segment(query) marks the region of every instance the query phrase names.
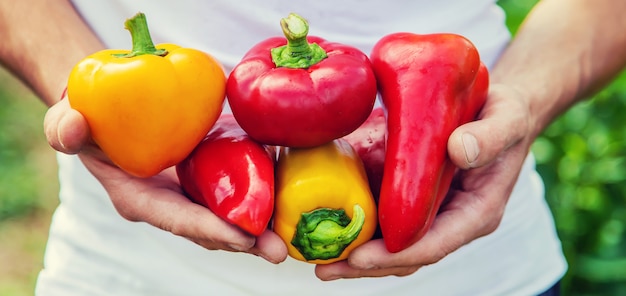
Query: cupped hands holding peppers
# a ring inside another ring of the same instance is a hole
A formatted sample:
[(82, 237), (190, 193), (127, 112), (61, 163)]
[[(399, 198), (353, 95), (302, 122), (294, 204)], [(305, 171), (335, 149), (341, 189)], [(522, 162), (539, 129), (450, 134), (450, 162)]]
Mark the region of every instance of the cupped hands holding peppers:
[[(133, 51), (103, 50), (89, 56), (77, 64), (69, 79), (68, 90), (64, 98), (49, 109), (44, 120), (45, 131), (49, 144), (58, 151), (70, 154), (78, 154), (85, 166), (101, 183), (119, 214), (128, 220), (144, 222), (190, 240), (210, 250), (217, 249), (255, 254), (273, 263), (283, 262), (287, 255), (286, 248), (278, 236), (261, 225), (241, 228), (224, 220), (223, 216), (189, 200), (181, 187), (174, 165), (181, 162), (207, 134), (220, 115), (224, 98), (225, 78), (221, 65), (210, 56), (198, 50), (170, 45), (152, 45), (144, 15), (139, 14), (127, 21), (126, 25), (133, 38)], [(93, 44), (101, 48), (102, 44)]]
[[(471, 110), (478, 113), (477, 121), (469, 122), (474, 117), (460, 116), (458, 106), (447, 110), (438, 110), (437, 119), (445, 119), (444, 115), (460, 118), (456, 126), (446, 127), (447, 136), (438, 140), (438, 147), (446, 150), (449, 159), (443, 183), (453, 183), (450, 191), (435, 187), (437, 201), (426, 219), (431, 226), (417, 238), (403, 242), (402, 247), (392, 248), (381, 239), (371, 240), (353, 249), (346, 260), (316, 266), (316, 274), (321, 280), (411, 274), (423, 266), (434, 263), (464, 245), (495, 230), (502, 216), (506, 202), (529, 148), (533, 135), (529, 123), (528, 109), (521, 92), (503, 85), (491, 84), (488, 95)], [(45, 122), (46, 135), (51, 146), (59, 151), (72, 154), (77, 152), (87, 167), (103, 185), (119, 213), (130, 221), (143, 221), (191, 240), (208, 249), (219, 249), (252, 253), (274, 263), (284, 261), (287, 255), (287, 247), (276, 233), (266, 229), (255, 237), (226, 222), (204, 207), (190, 202), (183, 192), (172, 167), (146, 178), (138, 177), (122, 170), (112, 162), (92, 140), (95, 130), (88, 125), (88, 117), (70, 108), (69, 100), (63, 100), (48, 111)], [(359, 70), (362, 79), (355, 79), (350, 82), (364, 85), (362, 92), (359, 85), (337, 87), (336, 83), (326, 86), (326, 93), (351, 93), (360, 98), (357, 109), (333, 107), (334, 116), (342, 116), (352, 121), (330, 135), (314, 131), (316, 141), (308, 142), (290, 132), (271, 134), (286, 142), (268, 140), (270, 144), (284, 144), (288, 146), (305, 146), (318, 145), (346, 135), (363, 122), (371, 110), (373, 102), (370, 96), (377, 91), (372, 85), (373, 74), (364, 67)], [(232, 93), (245, 94), (244, 98), (231, 103), (236, 117), (244, 129), (251, 130), (250, 134), (255, 137), (254, 129), (258, 129), (257, 139), (265, 137), (262, 132), (273, 132), (278, 127), (291, 127), (283, 122), (274, 123), (270, 127), (254, 124), (255, 114), (271, 114), (262, 106), (253, 114), (246, 114), (240, 106), (245, 105), (247, 96), (264, 99), (276, 93), (275, 89), (245, 75), (253, 72), (243, 70), (242, 74), (235, 73), (228, 87)], [(451, 83), (442, 87), (442, 94), (433, 94), (449, 100), (458, 92), (469, 92), (476, 79), (475, 75), (481, 72), (479, 64), (474, 61), (475, 70), (456, 81), (435, 81), (434, 86)], [(366, 124), (347, 138), (354, 146), (361, 141), (371, 141), (370, 133), (362, 129), (372, 128)], [(391, 69), (383, 67), (377, 71), (387, 76), (382, 83), (390, 85), (398, 82)], [(392, 104), (382, 91), (387, 111), (408, 110)], [(392, 183), (382, 176), (381, 199)], [(366, 56), (358, 56), (350, 62), (359, 65), (368, 61)], [(380, 150), (360, 150), (356, 147), (358, 152), (375, 153), (374, 162), (380, 157)], [(273, 41), (261, 46), (263, 50), (282, 42)], [(268, 61), (254, 61), (244, 58), (243, 63), (262, 64)], [(453, 165), (461, 168), (452, 181)], [(416, 83), (409, 75), (402, 83)], [(299, 121), (307, 114), (293, 113)], [(286, 81), (295, 77), (288, 74), (280, 77)], [(327, 122), (332, 121), (325, 117), (309, 116)], [(313, 39), (323, 48), (325, 43), (322, 39)], [(454, 62), (437, 61), (445, 66), (450, 66)], [(482, 86), (481, 92), (487, 92), (486, 87)], [(390, 96), (399, 95), (390, 90)], [(351, 52), (348, 48), (341, 53)], [(352, 65), (346, 62), (341, 66)], [(307, 90), (317, 92), (321, 89)], [(317, 126), (313, 124), (306, 129)]]
[[(372, 176), (380, 181), (381, 202), (401, 202), (408, 211), (397, 216), (381, 217), (384, 238), (387, 223), (387, 238), (370, 241), (353, 251), (348, 260), (316, 268), (317, 277), (324, 280), (343, 278), (376, 277), (392, 275), (401, 276), (410, 275), (426, 265), (434, 264), (463, 246), (496, 230), (501, 220), (508, 200), (535, 135), (529, 124), (528, 106), (523, 93), (504, 84), (492, 83), (487, 90), (480, 64), (472, 57), (471, 46), (449, 46), (454, 43), (467, 44), (463, 37), (446, 34), (420, 35), (399, 33), (386, 36), (374, 48), (372, 59), (378, 74), (385, 71), (388, 75), (380, 80), (383, 104), (387, 110), (387, 154), (385, 158), (385, 171), (383, 176), (372, 170)], [(365, 125), (347, 138), (362, 153), (369, 153), (370, 157), (364, 157), (367, 163), (379, 168), (382, 164), (379, 141), (385, 141), (379, 132), (383, 123), (379, 111), (375, 111)], [(417, 123), (410, 121), (412, 116), (431, 119), (424, 124), (432, 130), (414, 130), (415, 136), (402, 135), (410, 125)], [(431, 99), (443, 100), (451, 104), (432, 105), (433, 101), (422, 101), (429, 109), (421, 110), (412, 100), (417, 93), (430, 94)], [(414, 56), (398, 59), (394, 52), (407, 50), (407, 43), (415, 45), (413, 53), (427, 53), (413, 61)], [(382, 215), (404, 210), (396, 204), (388, 204), (378, 208)], [(461, 99), (477, 95), (485, 98), (461, 106), (454, 98)], [(431, 131), (436, 128), (445, 130), (450, 136), (442, 138)], [(426, 162), (420, 168), (411, 168), (410, 159)], [(443, 159), (435, 150), (440, 144), (448, 154)], [(390, 159), (389, 149), (405, 156)], [(406, 180), (402, 173), (417, 173), (414, 179)], [(432, 169), (442, 169), (435, 173), (422, 172), (430, 164)], [(466, 116), (478, 111), (475, 122)], [(452, 80), (450, 75), (459, 75), (474, 81), (468, 81), (461, 77)], [(421, 178), (428, 175), (438, 177), (435, 181)], [(388, 117), (406, 111), (394, 121)], [(464, 74), (455, 67), (470, 67)], [(444, 118), (448, 125), (457, 120), (457, 126), (447, 127)], [(433, 81), (420, 76), (428, 73)], [(421, 145), (419, 141), (426, 141), (429, 145)], [(418, 218), (424, 225), (415, 224)], [(418, 188), (424, 191), (409, 192)], [(406, 66), (409, 59), (413, 66)], [(422, 83), (415, 79), (422, 77)]]

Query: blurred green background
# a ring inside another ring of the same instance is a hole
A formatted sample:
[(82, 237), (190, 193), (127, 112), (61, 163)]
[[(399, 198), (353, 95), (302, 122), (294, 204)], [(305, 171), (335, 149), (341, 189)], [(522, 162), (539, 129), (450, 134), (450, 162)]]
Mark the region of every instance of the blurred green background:
[(41, 269), (43, 254), (51, 213), (58, 201), (57, 196), (58, 190), (55, 157), (55, 153), (48, 146), (43, 133), (42, 121), (46, 108), (20, 83), (4, 71), (0, 71), (0, 296), (20, 296), (33, 295), (33, 288), (37, 273)]
[[(533, 145), (538, 164), (538, 169), (544, 178), (549, 203), (552, 209), (570, 268), (563, 282), (563, 295), (626, 295), (626, 115), (626, 73), (590, 100), (578, 104), (552, 124)], [(50, 217), (57, 202), (58, 187), (54, 152), (48, 147), (43, 134), (42, 125), (45, 108), (24, 86), (5, 72), (0, 71), (0, 296), (32, 295), (37, 272), (41, 268)], [(509, 25), (513, 33), (536, 0), (502, 0), (498, 2), (507, 10)]]
[[(547, 128), (534, 144), (533, 148), (537, 161), (537, 168), (545, 182), (547, 199), (555, 217), (557, 228), (570, 269), (563, 281), (563, 295), (626, 295), (626, 115), (626, 70), (608, 86), (592, 98), (576, 105)], [(528, 11), (538, 0), (501, 0), (500, 3), (507, 12), (509, 26), (514, 33), (519, 24)]]

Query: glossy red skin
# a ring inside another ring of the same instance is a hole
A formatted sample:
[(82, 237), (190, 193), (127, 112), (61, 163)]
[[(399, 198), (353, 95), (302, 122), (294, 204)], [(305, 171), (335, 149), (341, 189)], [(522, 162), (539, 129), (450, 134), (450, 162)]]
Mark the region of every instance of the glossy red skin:
[(275, 155), (273, 149), (260, 144), (248, 137), (246, 133), (239, 127), (232, 115), (226, 114), (221, 116), (213, 128), (204, 139), (187, 158), (176, 166), (177, 173), (182, 187), (187, 196), (193, 201), (208, 208), (219, 217), (253, 235), (257, 236), (263, 233), (266, 228), (273, 213), (274, 201), (274, 167)]
[(456, 170), (447, 153), (447, 142), (452, 132), (459, 126), (475, 119), (485, 102), (489, 84), (488, 71), (481, 62), (477, 51), (473, 44), (465, 38), (455, 34), (442, 34), (420, 35), (408, 33), (396, 33), (384, 37), (376, 44), (370, 56), (378, 81), (383, 103), (387, 116), (387, 135), (384, 171), (379, 200), (379, 220), (386, 247), (390, 252), (398, 252), (408, 247), (423, 237), (431, 226), (442, 202), (449, 189)]
[(316, 43), (327, 52), (328, 57), (307, 69), (277, 68), (273, 62), (270, 53), (271, 49), (287, 44), (286, 38), (276, 37), (265, 40), (251, 48), (229, 75), (226, 92), (231, 109), (240, 126), (254, 139), (264, 144), (294, 147), (310, 147), (323, 144), (351, 133), (367, 118), (373, 107), (377, 93), (375, 77), (368, 56), (355, 48), (337, 43), (328, 42), (318, 37), (308, 37), (309, 42)]
[(371, 113), (364, 123), (352, 133), (344, 137), (351, 145), (357, 153), (363, 162), (368, 178), (369, 186), (376, 201), (378, 199), (383, 176), (383, 172), (385, 157), (385, 144), (386, 122), (385, 116), (383, 108), (376, 108)]
[[(385, 156), (385, 145), (386, 121), (384, 109), (379, 107), (374, 109), (364, 123), (358, 128), (347, 136), (343, 137), (354, 149), (362, 160), (368, 179), (369, 186), (376, 203), (378, 203), (383, 175)], [(372, 239), (377, 239), (382, 237), (380, 226), (378, 225)]]

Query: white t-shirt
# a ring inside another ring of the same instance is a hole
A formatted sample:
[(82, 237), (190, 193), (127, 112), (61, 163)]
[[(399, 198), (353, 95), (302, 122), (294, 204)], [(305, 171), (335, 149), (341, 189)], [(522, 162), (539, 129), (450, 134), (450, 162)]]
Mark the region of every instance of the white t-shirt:
[[(312, 265), (291, 259), (276, 265), (247, 254), (206, 250), (184, 239), (146, 224), (126, 221), (118, 215), (102, 187), (88, 172), (77, 157), (59, 154), (60, 204), (54, 215), (45, 256), (45, 267), (40, 273), (36, 290), (37, 295), (370, 295), (534, 295), (547, 289), (564, 275), (566, 266), (550, 212), (544, 199), (543, 183), (535, 170), (532, 155), (527, 158), (499, 228), (494, 233), (474, 241), (435, 264), (421, 269), (411, 276), (343, 280), (323, 282), (315, 277)], [(476, 44), (485, 63), (491, 67), (510, 37), (505, 25), (503, 13), (493, 0), (391, 0), (387, 1), (359, 0), (327, 1), (266, 0), (168, 1), (164, 0), (116, 1), (74, 0), (75, 6), (108, 47), (115, 48), (130, 48), (130, 36), (122, 25), (125, 19), (140, 11), (146, 14), (155, 43), (169, 42), (205, 50), (221, 61), (228, 72), (254, 44), (268, 37), (282, 35), (278, 21), (290, 12), (295, 12), (310, 20), (310, 34), (355, 46), (368, 53), (375, 42), (388, 33), (406, 31), (418, 33), (453, 32), (466, 36)]]

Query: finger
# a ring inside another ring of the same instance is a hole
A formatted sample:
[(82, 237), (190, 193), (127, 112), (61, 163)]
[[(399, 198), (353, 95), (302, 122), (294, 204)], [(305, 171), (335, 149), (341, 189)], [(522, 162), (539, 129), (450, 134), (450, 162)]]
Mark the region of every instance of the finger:
[(371, 241), (353, 250), (348, 260), (342, 263), (316, 267), (316, 273), (320, 279), (329, 280), (338, 278), (369, 277), (375, 276), (394, 275), (402, 276), (416, 271), (423, 266), (435, 263), (466, 244), (495, 230), (501, 221), (508, 198), (512, 190), (528, 150), (526, 142), (511, 146), (507, 152), (496, 157), (487, 165), (480, 168), (460, 172), (459, 187), (448, 195), (449, 201), (442, 208), (430, 229), (423, 238), (405, 250), (395, 253), (389, 253), (386, 249), (382, 240)]
[[(228, 223), (215, 215), (205, 207), (183, 200), (180, 203), (168, 201), (163, 204), (173, 207), (170, 215), (162, 215), (151, 217), (142, 214), (136, 217), (150, 224), (179, 236), (187, 238), (208, 249), (215, 250), (219, 249), (230, 251), (246, 252), (251, 253), (256, 241), (254, 237), (246, 233), (235, 226)], [(152, 208), (159, 212), (160, 205)]]
[(386, 270), (403, 267), (408, 268), (416, 268), (435, 263), (464, 245), (495, 230), (501, 221), (508, 198), (511, 192), (525, 156), (523, 147), (517, 146), (504, 156), (497, 159), (488, 166), (463, 172), (461, 189), (450, 193), (450, 200), (441, 210), (430, 229), (422, 239), (403, 251), (391, 254), (387, 252), (382, 241), (371, 241), (355, 249), (348, 258), (350, 265), (354, 268), (367, 270), (371, 269)]
[[(403, 275), (415, 271), (422, 266), (436, 263), (446, 256), (472, 240), (485, 234), (482, 226), (476, 225), (482, 223), (475, 217), (479, 214), (477, 210), (454, 209), (439, 214), (431, 228), (423, 238), (406, 249), (396, 253), (389, 253), (382, 240), (372, 241), (357, 248), (353, 251), (348, 259), (351, 269), (334, 270), (331, 272), (334, 276), (351, 277), (358, 274), (371, 276), (375, 274), (380, 275), (387, 273), (393, 275)], [(363, 271), (358, 272), (352, 269)]]
[(281, 238), (275, 233), (269, 230), (267, 230), (256, 238), (256, 243), (254, 247), (250, 249), (250, 252), (261, 257), (270, 262), (276, 264), (282, 262), (286, 259), (288, 254), (287, 247)]
[(208, 249), (222, 249), (232, 251), (249, 251), (255, 244), (255, 238), (236, 227), (226, 222), (205, 207), (192, 202), (182, 194), (174, 168), (169, 168), (158, 175), (147, 179), (133, 177), (122, 171), (113, 165), (90, 156), (82, 155), (83, 160), (91, 171), (106, 188), (112, 202), (119, 214), (127, 220), (144, 222), (179, 236), (187, 238)]
[[(371, 241), (353, 250), (348, 260), (342, 264), (336, 264), (316, 267), (316, 274), (320, 279), (329, 280), (340, 278), (371, 277), (376, 277), (388, 275), (403, 276), (413, 273), (423, 266), (435, 263), (467, 243), (493, 230), (485, 226), (483, 218), (479, 216), (484, 212), (479, 205), (468, 203), (458, 202), (455, 206), (439, 214), (431, 228), (423, 238), (405, 250), (395, 253), (389, 253), (386, 249), (382, 240)], [(454, 197), (467, 201), (473, 200), (471, 196), (458, 196)], [(499, 221), (502, 216), (492, 218)], [(486, 217), (485, 220), (493, 220)]]
[(81, 151), (84, 146), (89, 142), (90, 138), (88, 125), (84, 117), (77, 111), (71, 108), (68, 100), (61, 100), (50, 108), (46, 113), (44, 119), (44, 129), (47, 140), (51, 147), (58, 151), (69, 154), (75, 154)]
[(527, 107), (519, 97), (519, 94), (512, 90), (496, 85), (491, 89), (487, 103), (479, 116), (479, 120), (465, 124), (457, 128), (451, 135), (448, 142), (448, 150), (451, 160), (459, 167), (465, 169), (480, 167), (490, 163), (502, 152), (524, 138), (529, 133), (528, 112)]
[(130, 220), (143, 221), (179, 236), (186, 237), (208, 249), (221, 249), (241, 251), (247, 251), (255, 245), (255, 238), (221, 219), (208, 209), (200, 205), (193, 203), (184, 197), (167, 189), (154, 191), (148, 196), (137, 195), (124, 198), (125, 202), (117, 202), (123, 208), (122, 215)]
[(345, 279), (352, 278), (372, 277), (397, 276), (406, 276), (414, 273), (421, 267), (416, 266), (381, 268), (370, 268), (366, 269), (355, 267), (347, 260), (343, 260), (335, 263), (323, 265), (317, 265), (315, 269), (315, 273), (318, 278), (322, 280), (327, 281), (345, 278)]

